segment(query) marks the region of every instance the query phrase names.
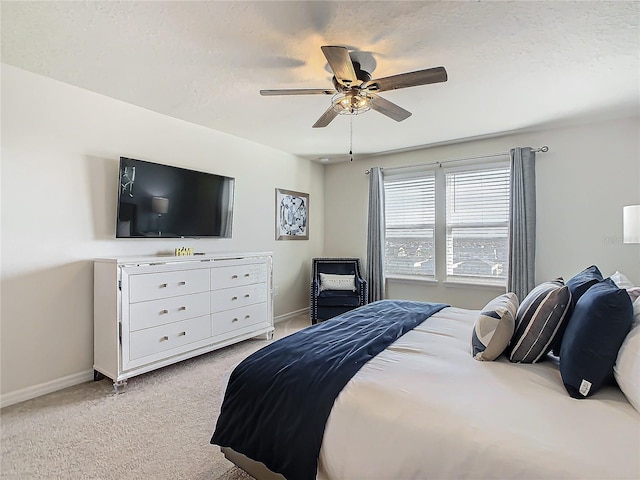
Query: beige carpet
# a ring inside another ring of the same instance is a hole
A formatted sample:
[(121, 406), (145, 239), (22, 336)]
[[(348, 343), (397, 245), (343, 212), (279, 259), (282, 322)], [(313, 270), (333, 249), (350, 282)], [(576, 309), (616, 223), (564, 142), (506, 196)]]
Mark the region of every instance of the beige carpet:
[(239, 468), (237, 467), (233, 467), (224, 474), (220, 476), (217, 480), (254, 480), (253, 477), (248, 474)]
[[(248, 355), (267, 344), (265, 338), (254, 339), (130, 379), (125, 394), (114, 395), (111, 381), (107, 379), (83, 384), (4, 408), (0, 412), (1, 453), (0, 479), (84, 479), (233, 480), (251, 479), (223, 457), (218, 447), (209, 443), (218, 415), (223, 385), (234, 366)], [(276, 339), (310, 325), (308, 315), (302, 315), (288, 321), (276, 324)]]

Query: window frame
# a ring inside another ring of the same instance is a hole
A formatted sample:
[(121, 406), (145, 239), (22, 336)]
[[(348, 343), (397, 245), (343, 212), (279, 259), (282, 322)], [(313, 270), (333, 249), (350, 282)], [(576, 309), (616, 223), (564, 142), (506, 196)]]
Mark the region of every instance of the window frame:
[[(384, 277), (397, 282), (408, 283), (424, 283), (441, 284), (452, 287), (461, 286), (483, 287), (487, 288), (506, 287), (507, 281), (506, 277), (476, 276), (448, 275), (448, 249), (449, 225), (447, 219), (447, 196), (446, 175), (450, 173), (489, 170), (496, 168), (510, 170), (510, 162), (508, 157), (503, 160), (497, 160), (489, 162), (476, 162), (469, 161), (462, 165), (445, 167), (446, 161), (410, 167), (395, 167), (383, 172), (383, 187), (386, 196), (386, 179), (395, 180), (417, 178), (428, 175), (432, 175), (434, 180), (434, 196), (433, 201), (435, 212), (435, 222), (433, 226), (433, 249), (434, 271), (433, 275), (418, 274), (414, 275), (405, 275), (398, 273), (391, 273), (386, 270), (387, 259), (384, 263)], [(500, 228), (507, 227), (507, 243), (510, 218), (510, 191), (507, 196), (507, 222), (496, 222)], [(387, 249), (387, 229), (385, 224), (384, 235), (385, 257)], [(386, 224), (387, 209), (386, 197), (383, 212)], [(503, 269), (506, 275), (508, 268), (508, 253)]]
[[(387, 173), (383, 171), (383, 188), (385, 193), (384, 212), (385, 219), (384, 224), (384, 249), (385, 253), (384, 270), (384, 274), (385, 278), (411, 282), (415, 281), (420, 282), (424, 282), (437, 283), (437, 257), (436, 250), (437, 218), (437, 196), (436, 191), (437, 187), (436, 168), (413, 168), (411, 169), (402, 169), (398, 172)], [(387, 216), (387, 179), (391, 182), (396, 181), (425, 179), (424, 178), (432, 179), (433, 184), (432, 189), (432, 193), (433, 213), (432, 211), (433, 222), (424, 224), (411, 224), (414, 229), (431, 229), (431, 240), (433, 244), (433, 249), (434, 270), (432, 275), (420, 274), (406, 274), (395, 272), (391, 273), (387, 271), (387, 231), (388, 227)]]
[[(505, 277), (495, 277), (487, 275), (457, 275), (449, 273), (450, 267), (450, 255), (452, 255), (450, 241), (450, 234), (453, 228), (494, 228), (505, 229), (506, 240), (508, 249), (508, 241), (510, 217), (510, 187), (509, 182), (510, 168), (510, 164), (509, 160), (502, 161), (490, 162), (463, 166), (447, 167), (443, 169), (443, 180), (445, 192), (445, 217), (444, 215), (445, 261), (444, 282), (448, 284), (459, 284), (479, 286), (489, 286), (506, 287), (507, 282), (508, 260), (508, 251), (506, 253), (506, 258), (503, 267)], [(448, 204), (449, 198), (447, 175), (451, 174), (484, 171), (490, 170), (507, 170), (507, 175), (506, 182), (507, 192), (505, 209), (506, 211), (506, 220), (498, 222), (454, 223), (449, 222), (448, 214), (450, 205)]]

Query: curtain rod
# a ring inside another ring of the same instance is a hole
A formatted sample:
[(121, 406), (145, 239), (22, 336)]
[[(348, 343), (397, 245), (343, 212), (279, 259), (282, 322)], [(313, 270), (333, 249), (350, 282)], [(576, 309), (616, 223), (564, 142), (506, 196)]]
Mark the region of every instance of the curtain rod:
[[(509, 156), (511, 152), (506, 152), (504, 153), (497, 153), (478, 156), (461, 158), (448, 160), (436, 161), (426, 163), (410, 165), (394, 167), (386, 168), (382, 170), (391, 170), (407, 168), (427, 166), (434, 165), (440, 165), (448, 163), (486, 158), (491, 158), (505, 156)], [(540, 152), (545, 153), (549, 151), (549, 147), (546, 145), (536, 149), (532, 149), (532, 152)], [(365, 172), (367, 175), (371, 172), (368, 168)]]

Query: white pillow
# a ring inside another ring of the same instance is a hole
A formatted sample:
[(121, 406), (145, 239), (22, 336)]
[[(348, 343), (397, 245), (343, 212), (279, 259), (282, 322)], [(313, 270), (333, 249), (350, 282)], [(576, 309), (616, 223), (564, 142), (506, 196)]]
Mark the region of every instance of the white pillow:
[(625, 275), (618, 271), (610, 276), (610, 277), (619, 288), (626, 290), (630, 297), (633, 305), (633, 312), (634, 320), (632, 326), (632, 328), (640, 324), (640, 287), (636, 287)]
[(625, 275), (618, 271), (614, 272), (610, 277), (618, 287), (618, 288), (625, 289), (629, 289), (634, 287), (635, 286)]
[(640, 325), (635, 325), (627, 335), (618, 353), (617, 359), (614, 368), (614, 376), (620, 388), (635, 409), (640, 413)]
[(320, 291), (331, 290), (347, 290), (356, 291), (355, 280), (355, 275), (350, 275), (328, 274), (320, 273)]
[(640, 287), (634, 287), (636, 288), (626, 290), (630, 296), (632, 300), (633, 312), (633, 319), (632, 328), (636, 327), (636, 326), (640, 325)]

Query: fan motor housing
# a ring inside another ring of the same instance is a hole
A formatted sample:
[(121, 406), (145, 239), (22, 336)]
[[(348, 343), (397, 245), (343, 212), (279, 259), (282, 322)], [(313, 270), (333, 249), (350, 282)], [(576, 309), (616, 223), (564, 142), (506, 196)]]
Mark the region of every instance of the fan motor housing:
[[(361, 68), (360, 63), (353, 61), (353, 67), (357, 78), (360, 82), (360, 84), (365, 83), (371, 80), (372, 78), (371, 74)], [(336, 90), (340, 92), (344, 92), (352, 89), (353, 85), (344, 85), (338, 82), (335, 76), (332, 77), (332, 82)]]

